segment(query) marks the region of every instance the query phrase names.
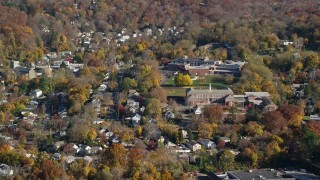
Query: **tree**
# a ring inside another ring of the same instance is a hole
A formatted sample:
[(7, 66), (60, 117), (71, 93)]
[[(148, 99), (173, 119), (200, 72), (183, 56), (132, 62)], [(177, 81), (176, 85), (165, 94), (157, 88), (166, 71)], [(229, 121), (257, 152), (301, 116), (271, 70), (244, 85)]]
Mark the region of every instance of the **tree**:
[(258, 157), (257, 153), (253, 151), (253, 150), (249, 148), (245, 148), (241, 153), (241, 159), (248, 163), (251, 167), (256, 167), (257, 165)]
[(5, 114), (4, 113), (0, 111), (0, 125), (3, 125), (5, 118)]
[(132, 88), (136, 88), (137, 86), (137, 82), (135, 80), (128, 77), (127, 77), (123, 79), (122, 86), (123, 90), (127, 91)]
[(265, 157), (267, 160), (271, 160), (269, 159), (281, 152), (281, 148), (279, 146), (278, 142), (274, 141), (273, 141), (269, 143), (266, 148), (265, 153)]
[(320, 122), (316, 121), (309, 121), (307, 124), (307, 128), (314, 133), (319, 136), (320, 136)]
[(231, 74), (227, 74), (225, 77), (225, 82), (228, 84), (232, 84), (234, 80), (234, 76)]
[(200, 138), (211, 139), (214, 132), (217, 128), (217, 125), (215, 124), (204, 123), (200, 123), (198, 128), (199, 134), (199, 136)]
[(217, 167), (221, 170), (225, 171), (232, 170), (234, 169), (235, 161), (235, 156), (231, 151), (227, 150), (222, 150), (224, 151), (220, 151), (217, 155)]
[(258, 135), (262, 135), (263, 133), (263, 126), (259, 125), (258, 123), (254, 121), (250, 121), (246, 126), (245, 130), (248, 135), (253, 136)]
[(219, 123), (217, 122), (221, 119), (223, 111), (223, 110), (222, 106), (218, 105), (209, 105), (204, 108), (204, 115), (209, 121), (210, 122)]
[(283, 116), (288, 122), (289, 126), (298, 127), (302, 126), (301, 125), (302, 118), (304, 114), (303, 108), (300, 107), (295, 105), (289, 104), (285, 104), (287, 105), (282, 105), (279, 107), (279, 111), (281, 112)]
[(157, 88), (153, 88), (150, 93), (151, 97), (154, 98), (158, 99), (161, 103), (166, 103), (167, 101), (167, 95), (165, 90), (161, 87), (155, 87)]
[(185, 86), (192, 85), (192, 81), (189, 75), (187, 74), (179, 73), (175, 76), (174, 81), (175, 85), (181, 86)]
[(280, 111), (276, 110), (276, 111), (266, 113), (262, 119), (262, 122), (266, 128), (268, 130), (272, 132), (279, 132), (286, 129), (288, 125), (288, 123), (286, 119), (285, 119)]
[(305, 62), (304, 64), (306, 68), (312, 69), (316, 68), (319, 64), (319, 58), (318, 54), (314, 53), (312, 53), (306, 57)]
[(120, 144), (112, 144), (105, 152), (103, 158), (106, 163), (110, 166), (116, 166), (114, 167), (122, 166), (126, 164), (126, 149)]
[(68, 178), (68, 177), (64, 171), (58, 166), (58, 164), (51, 160), (44, 160), (39, 167), (34, 167), (33, 171), (28, 177), (28, 179), (55, 179), (64, 178), (62, 179)]
[(315, 160), (318, 159), (318, 160), (320, 159), (319, 154), (320, 140), (320, 136), (311, 131), (307, 128), (303, 128), (300, 135), (299, 154), (297, 155), (301, 156), (301, 154), (303, 158)]
[(118, 87), (118, 83), (115, 81), (110, 81), (109, 86), (111, 90), (113, 90), (117, 88)]
[(157, 117), (158, 116), (161, 114), (161, 102), (157, 99), (153, 98), (151, 99), (150, 99), (146, 107), (146, 109), (148, 113), (153, 115)]

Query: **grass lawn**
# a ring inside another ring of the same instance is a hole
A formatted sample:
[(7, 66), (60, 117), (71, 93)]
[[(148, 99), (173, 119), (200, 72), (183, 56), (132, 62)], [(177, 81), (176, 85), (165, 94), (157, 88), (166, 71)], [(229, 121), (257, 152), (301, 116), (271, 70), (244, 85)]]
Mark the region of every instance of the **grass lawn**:
[(305, 116), (301, 119), (304, 120), (310, 120), (310, 116)]
[[(219, 75), (211, 75), (205, 76), (205, 80), (202, 82), (194, 76), (193, 75), (189, 77), (192, 79), (196, 79), (197, 80), (193, 80), (193, 84), (190, 86), (195, 87), (208, 87), (211, 82), (211, 84), (212, 88), (223, 89), (223, 88), (227, 88), (228, 86), (224, 81), (224, 80), (223, 76)], [(174, 76), (170, 78), (162, 85), (165, 86), (170, 87), (174, 87)]]
[(166, 90), (167, 96), (175, 96), (184, 97), (186, 93), (186, 88), (181, 87), (177, 87), (175, 88), (163, 88)]

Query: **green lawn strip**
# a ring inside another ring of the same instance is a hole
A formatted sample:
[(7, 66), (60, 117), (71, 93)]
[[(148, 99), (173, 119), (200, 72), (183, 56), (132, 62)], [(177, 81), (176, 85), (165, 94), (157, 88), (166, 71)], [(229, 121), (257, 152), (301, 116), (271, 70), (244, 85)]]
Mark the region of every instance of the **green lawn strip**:
[(310, 120), (310, 116), (305, 116), (301, 119), (304, 120)]

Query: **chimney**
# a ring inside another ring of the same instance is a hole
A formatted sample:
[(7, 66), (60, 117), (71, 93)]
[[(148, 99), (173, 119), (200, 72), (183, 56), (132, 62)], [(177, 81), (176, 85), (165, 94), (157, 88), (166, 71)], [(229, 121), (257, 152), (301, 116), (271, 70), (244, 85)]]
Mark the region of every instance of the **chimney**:
[(211, 82), (209, 85), (209, 89), (211, 92)]

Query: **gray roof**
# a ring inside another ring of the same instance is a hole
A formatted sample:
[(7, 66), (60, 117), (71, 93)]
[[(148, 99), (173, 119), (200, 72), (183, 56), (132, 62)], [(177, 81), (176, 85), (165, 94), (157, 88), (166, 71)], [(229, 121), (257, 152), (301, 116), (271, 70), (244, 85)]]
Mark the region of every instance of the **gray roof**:
[(223, 94), (227, 95), (234, 94), (234, 92), (229, 88), (227, 89), (210, 89), (212, 90), (208, 89), (187, 89), (187, 93), (188, 95), (201, 94)]
[(249, 96), (264, 97), (270, 97), (270, 94), (267, 92), (245, 92), (245, 95), (248, 97)]
[(232, 171), (228, 172), (228, 175), (230, 179), (251, 180), (254, 179), (294, 179), (292, 178), (285, 178), (283, 177), (284, 173), (280, 171), (271, 169), (257, 169), (255, 170), (251, 170), (251, 172), (247, 171)]

